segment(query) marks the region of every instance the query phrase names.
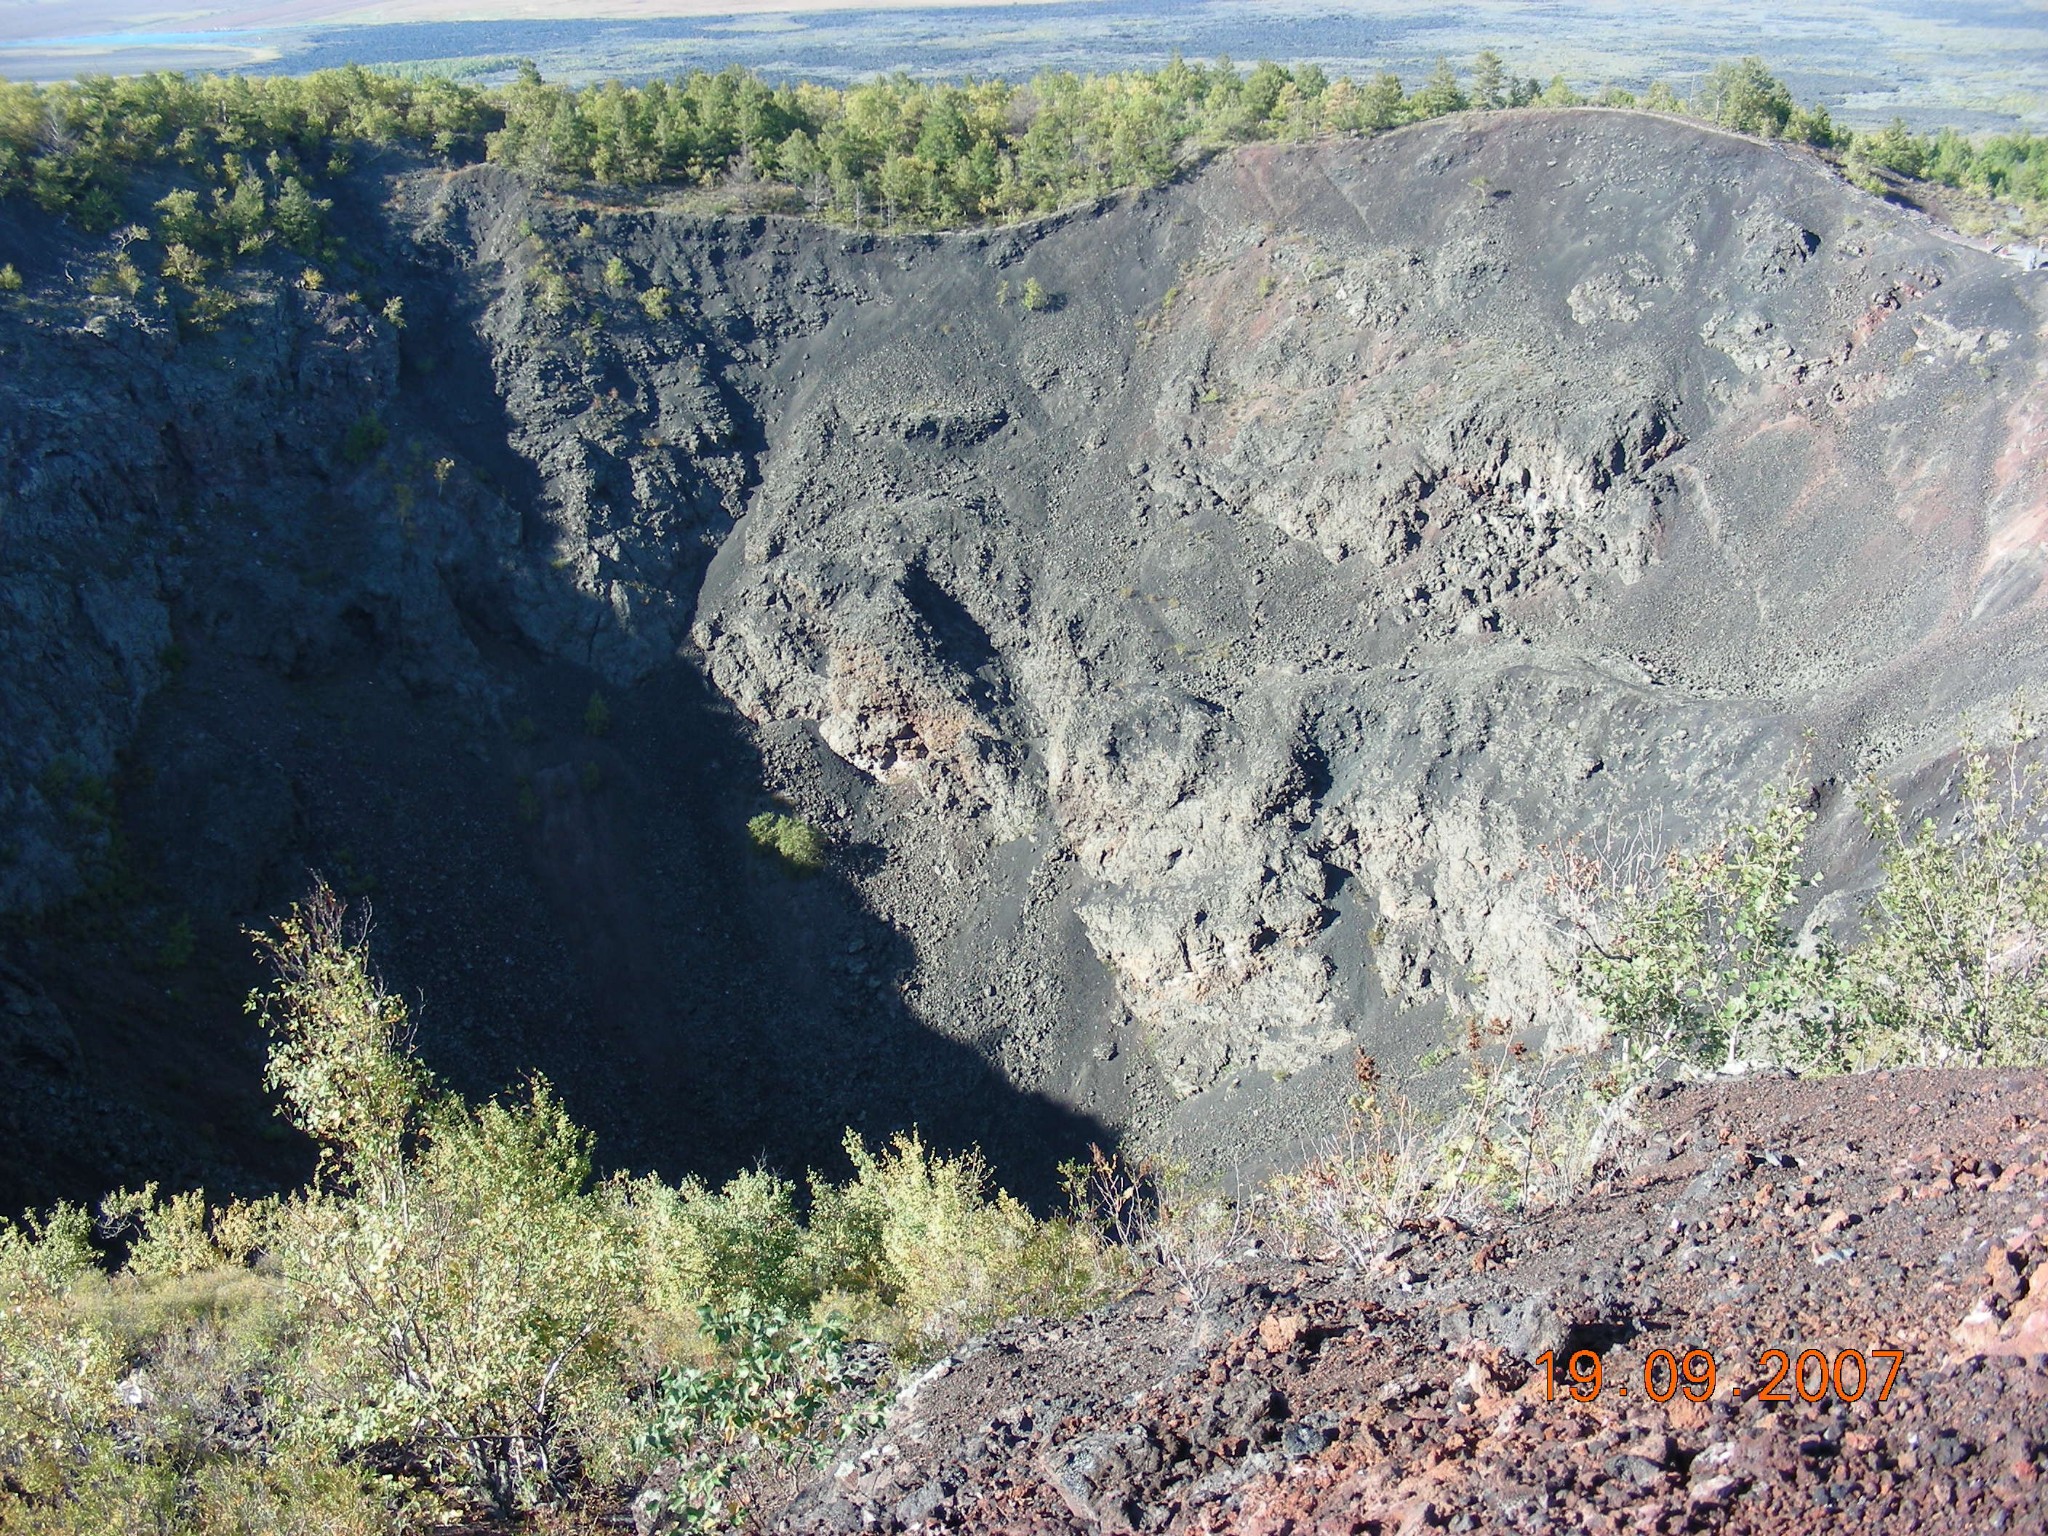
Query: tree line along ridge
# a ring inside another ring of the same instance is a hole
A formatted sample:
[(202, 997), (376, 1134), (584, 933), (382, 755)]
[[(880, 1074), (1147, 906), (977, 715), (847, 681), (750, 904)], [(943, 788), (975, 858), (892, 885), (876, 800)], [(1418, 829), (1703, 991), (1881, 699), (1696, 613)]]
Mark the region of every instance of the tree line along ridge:
[(1823, 106), (1802, 107), (1757, 58), (1717, 66), (1687, 102), (1665, 84), (1583, 92), (1558, 75), (1547, 84), (1517, 75), (1490, 49), (1462, 73), (1445, 60), (1415, 89), (1385, 70), (1363, 81), (1330, 77), (1318, 67), (1172, 61), (1157, 71), (933, 84), (898, 75), (843, 89), (807, 83), (777, 85), (737, 68), (627, 86), (615, 81), (578, 87), (547, 82), (530, 64), (509, 84), (491, 89), (429, 75), (407, 78), (354, 66), (292, 78), (160, 73), (38, 87), (0, 82), (0, 195), (22, 195), (98, 234), (131, 217), (134, 186), (150, 172), (188, 182), (173, 207), (157, 206), (160, 239), (184, 248), (174, 267), (239, 256), (273, 243), (313, 256), (322, 244), (323, 184), (387, 148), (459, 162), (490, 159), (555, 184), (618, 188), (742, 188), (750, 207), (888, 227), (947, 228), (1024, 218), (1118, 190), (1159, 184), (1212, 151), (1239, 143), (1370, 133), (1461, 111), (1592, 104), (1688, 114), (1735, 131), (1799, 142), (1839, 157), (1851, 179), (1878, 191), (1878, 169), (1997, 199), (2027, 229), (2048, 221), (2048, 140), (2024, 132), (1972, 140), (1952, 130), (1917, 136), (1898, 121), (1874, 133), (1837, 127)]

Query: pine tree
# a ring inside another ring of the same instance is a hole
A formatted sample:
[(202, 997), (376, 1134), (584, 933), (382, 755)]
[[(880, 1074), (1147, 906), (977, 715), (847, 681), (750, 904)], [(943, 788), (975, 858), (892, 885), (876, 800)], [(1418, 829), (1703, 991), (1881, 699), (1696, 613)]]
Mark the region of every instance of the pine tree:
[(1505, 73), (1502, 59), (1494, 50), (1488, 49), (1477, 54), (1474, 65), (1471, 99), (1473, 105), (1486, 110), (1497, 109), (1505, 104)]
[(1446, 57), (1440, 57), (1430, 77), (1414, 100), (1418, 116), (1424, 118), (1436, 117), (1463, 110), (1469, 105), (1468, 99), (1459, 86), (1455, 70)]
[(1360, 92), (1359, 127), (1369, 130), (1380, 130), (1393, 126), (1402, 120), (1404, 104), (1404, 91), (1399, 77), (1391, 72), (1382, 71)]

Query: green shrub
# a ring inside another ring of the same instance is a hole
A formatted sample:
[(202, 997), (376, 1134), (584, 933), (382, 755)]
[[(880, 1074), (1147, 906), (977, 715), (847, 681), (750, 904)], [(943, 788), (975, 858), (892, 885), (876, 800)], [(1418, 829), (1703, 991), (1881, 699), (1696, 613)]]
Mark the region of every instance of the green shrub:
[(164, 1199), (159, 1197), (156, 1184), (150, 1182), (139, 1191), (117, 1191), (102, 1199), (99, 1228), (110, 1236), (125, 1236), (131, 1239), (125, 1269), (131, 1274), (147, 1278), (176, 1278), (220, 1267), (227, 1258), (208, 1233), (207, 1209), (202, 1192), (186, 1191)]
[(0, 1536), (258, 1536), (396, 1536), (421, 1528), (393, 1505), (364, 1469), (297, 1457), (254, 1459), (212, 1458), (188, 1470), (158, 1458), (134, 1459), (112, 1436), (97, 1438), (62, 1499), (13, 1501), (0, 1493)]
[(81, 1463), (91, 1456), (113, 1397), (122, 1362), (110, 1339), (82, 1322), (72, 1302), (78, 1293), (101, 1282), (94, 1266), (90, 1217), (78, 1206), (59, 1206), (44, 1219), (28, 1218), (21, 1228), (0, 1220), (0, 1481), (29, 1495), (49, 1499), (62, 1497)]
[(671, 1318), (689, 1320), (704, 1305), (722, 1313), (760, 1307), (794, 1316), (807, 1314), (822, 1294), (809, 1236), (798, 1214), (794, 1186), (763, 1169), (739, 1173), (717, 1192), (692, 1178), (676, 1189), (654, 1179), (636, 1180), (625, 1193), (638, 1239), (648, 1304)]
[(1095, 1294), (1105, 1273), (1101, 1250), (1084, 1229), (1070, 1220), (1036, 1220), (1012, 1195), (991, 1188), (988, 1168), (977, 1152), (947, 1159), (928, 1150), (914, 1132), (897, 1136), (881, 1152), (871, 1151), (857, 1134), (848, 1131), (844, 1145), (856, 1171), (853, 1182), (839, 1187), (813, 1179), (810, 1232), (827, 1306), (843, 1310), (863, 1332), (889, 1343), (899, 1356), (920, 1360), (943, 1352), (1004, 1319), (1022, 1314), (1058, 1315), (1077, 1310)]
[(1037, 278), (1027, 278), (1023, 286), (1020, 299), (1023, 308), (1028, 311), (1037, 312), (1046, 309), (1050, 303), (1050, 297)]
[(1837, 1003), (1840, 955), (1825, 938), (1803, 949), (1788, 917), (1815, 883), (1799, 872), (1815, 812), (1786, 792), (1774, 794), (1758, 821), (1723, 832), (1700, 849), (1669, 858), (1656, 885), (1624, 895), (1612, 942), (1594, 945), (1585, 955), (1583, 981), (1587, 995), (1629, 1062), (1651, 1066), (1670, 1058), (1706, 1070), (1766, 1062), (1807, 1067), (1838, 1065), (1847, 1058), (1846, 1022)]
[(126, 1536), (183, 1536), (190, 1530), (181, 1507), (178, 1469), (159, 1461), (130, 1459), (111, 1435), (100, 1434), (82, 1442), (79, 1462), (67, 1477), (62, 1497), (13, 1501), (0, 1492), (0, 1532), (10, 1536), (98, 1536), (117, 1531)]
[(17, 268), (11, 263), (0, 263), (0, 292), (9, 293), (17, 293), (23, 289), (23, 280)]
[(646, 1518), (667, 1517), (696, 1532), (737, 1527), (749, 1513), (731, 1498), (729, 1490), (743, 1468), (759, 1472), (762, 1461), (788, 1466), (818, 1461), (836, 1444), (879, 1422), (878, 1405), (870, 1398), (828, 1418), (828, 1411), (849, 1387), (844, 1330), (833, 1321), (808, 1322), (778, 1310), (747, 1306), (725, 1312), (706, 1306), (700, 1309), (700, 1332), (715, 1356), (710, 1367), (687, 1367), (663, 1377), (649, 1421), (636, 1441), (639, 1457), (647, 1466), (674, 1459), (677, 1469), (668, 1486), (640, 1508)]
[(344, 460), (350, 467), (359, 468), (368, 463), (383, 449), (388, 440), (388, 429), (377, 415), (365, 413), (349, 426), (344, 437), (341, 452)]
[(2022, 761), (2020, 739), (2001, 752), (1967, 750), (1958, 774), (1962, 806), (1957, 826), (1946, 833), (1930, 818), (1909, 829), (1895, 795), (1872, 783), (1862, 801), (1867, 823), (1885, 851), (1882, 884), (1866, 909), (1867, 935), (1851, 956), (1852, 1003), (1869, 1033), (1862, 1050), (1869, 1059), (1925, 1065), (2032, 1065), (2048, 1061), (2048, 846), (2040, 839), (2048, 828), (2041, 765)]
[(88, 283), (88, 290), (98, 296), (134, 298), (142, 291), (143, 277), (132, 259), (124, 252), (115, 257), (106, 270), (94, 276)]
[(472, 1107), (438, 1091), (410, 1054), (408, 1013), (371, 971), (362, 929), (348, 930), (339, 901), (322, 885), (261, 942), (277, 973), (273, 987), (250, 1000), (274, 1039), (270, 1077), (293, 1123), (321, 1144), (324, 1181), (279, 1208), (269, 1252), (309, 1341), (300, 1401), (305, 1433), (339, 1447), (397, 1441), (440, 1463), (505, 1510), (530, 1504), (557, 1483), (559, 1454), (617, 1386), (614, 1360), (626, 1291), (626, 1256), (612, 1220), (613, 1206), (590, 1191), (589, 1140), (538, 1078), (524, 1099)]
[(639, 296), (639, 303), (649, 320), (659, 322), (667, 321), (671, 316), (669, 301), (671, 292), (667, 287), (658, 285), (649, 288)]
[(2033, 1064), (2048, 1061), (2048, 862), (2039, 765), (2024, 761), (2025, 728), (2000, 755), (1975, 747), (1963, 753), (1955, 780), (1963, 810), (1948, 831), (1927, 820), (1909, 831), (1893, 794), (1872, 783), (1862, 798), (1866, 823), (1882, 854), (1881, 881), (1861, 912), (1861, 931), (1845, 943), (1824, 930), (1801, 935), (1789, 918), (1819, 882), (1801, 870), (1814, 812), (1785, 792), (1774, 794), (1756, 822), (1732, 827), (1631, 882), (1593, 874), (1600, 914), (1581, 927), (1587, 941), (1575, 968), (1577, 985), (1620, 1049), (1624, 1070), (1641, 1072), (1665, 1063), (1700, 1072), (1754, 1063), (1821, 1072), (1879, 1065)]
[(610, 732), (612, 717), (608, 704), (600, 692), (593, 691), (587, 702), (583, 717), (583, 723), (586, 734), (594, 738), (606, 736)]
[(746, 823), (749, 836), (758, 848), (776, 857), (792, 870), (801, 874), (812, 874), (824, 869), (828, 847), (820, 831), (799, 817), (777, 812), (758, 814)]

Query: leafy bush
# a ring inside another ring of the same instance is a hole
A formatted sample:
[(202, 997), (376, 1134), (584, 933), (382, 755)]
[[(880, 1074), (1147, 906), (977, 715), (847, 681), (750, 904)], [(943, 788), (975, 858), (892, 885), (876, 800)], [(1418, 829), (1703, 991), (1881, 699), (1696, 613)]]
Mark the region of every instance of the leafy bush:
[(1952, 829), (1927, 821), (1908, 831), (1893, 793), (1873, 783), (1862, 797), (1866, 824), (1882, 851), (1882, 880), (1862, 910), (1862, 931), (1845, 945), (1822, 928), (1802, 935), (1789, 918), (1819, 883), (1801, 870), (1814, 812), (1787, 792), (1772, 796), (1758, 821), (1725, 830), (1697, 852), (1675, 854), (1622, 880), (1595, 861), (1563, 861), (1552, 884), (1594, 894), (1590, 915), (1582, 908), (1576, 983), (1634, 1071), (1669, 1062), (1690, 1070), (1723, 1070), (1747, 1064), (1825, 1071), (1889, 1064), (1985, 1065), (2048, 1061), (2048, 861), (2039, 764), (2027, 761), (2024, 724), (2000, 755), (1975, 747), (1963, 752), (1955, 780), (1962, 809)]
[(2017, 739), (1999, 754), (1980, 749), (1966, 752), (1958, 775), (1962, 806), (1956, 827), (1946, 833), (1930, 818), (1909, 829), (1895, 795), (1873, 784), (1863, 797), (1866, 820), (1885, 851), (1883, 883), (1866, 909), (1867, 936), (1851, 957), (1853, 1003), (1868, 1034), (1861, 1047), (1865, 1058), (1919, 1064), (2009, 1065), (2048, 1062), (2048, 808), (2040, 763), (2024, 761)]
[(70, 1483), (64, 1500), (46, 1503), (0, 1503), (0, 1532), (8, 1536), (203, 1536), (391, 1536), (416, 1528), (361, 1469), (301, 1458), (280, 1458), (264, 1462), (216, 1458), (188, 1471), (162, 1459), (133, 1459), (112, 1437), (96, 1441), (91, 1456)]
[(76, 1466), (90, 1456), (98, 1420), (112, 1395), (120, 1361), (109, 1340), (82, 1325), (67, 1303), (72, 1290), (96, 1278), (89, 1216), (78, 1206), (59, 1206), (44, 1219), (29, 1218), (24, 1228), (0, 1224), (0, 1466), (8, 1480), (33, 1494), (52, 1495), (62, 1490)]
[(678, 1468), (667, 1486), (643, 1497), (638, 1507), (643, 1519), (671, 1518), (690, 1530), (724, 1530), (745, 1516), (728, 1491), (743, 1468), (758, 1477), (764, 1462), (781, 1466), (814, 1462), (859, 1429), (870, 1427), (878, 1418), (873, 1400), (856, 1403), (827, 1423), (828, 1410), (850, 1387), (845, 1330), (833, 1321), (809, 1322), (777, 1309), (720, 1310), (708, 1305), (700, 1308), (700, 1334), (714, 1354), (715, 1364), (672, 1371), (660, 1383), (652, 1413), (636, 1444), (639, 1457), (648, 1465), (674, 1458)]
[(352, 423), (345, 434), (341, 451), (344, 462), (353, 468), (359, 468), (366, 464), (380, 452), (388, 440), (388, 429), (375, 414), (365, 414)]
[(624, 1191), (641, 1249), (648, 1303), (671, 1317), (690, 1319), (701, 1305), (722, 1313), (760, 1307), (795, 1315), (806, 1314), (822, 1295), (812, 1248), (797, 1209), (794, 1186), (763, 1169), (739, 1173), (717, 1192), (692, 1178), (676, 1189), (655, 1179), (637, 1180)]
[(395, 1440), (454, 1468), (502, 1509), (530, 1503), (558, 1481), (557, 1457), (591, 1403), (613, 1389), (611, 1363), (625, 1297), (625, 1260), (608, 1203), (590, 1191), (590, 1141), (538, 1078), (524, 1100), (470, 1106), (438, 1091), (406, 1049), (411, 1031), (404, 1004), (385, 990), (369, 966), (365, 926), (347, 929), (341, 904), (323, 883), (261, 942), (278, 972), (274, 988), (250, 999), (275, 1041), (269, 1078), (294, 1124), (321, 1144), (324, 1182), (280, 1207), (269, 1254), (296, 1303), (311, 1343), (301, 1399), (307, 1432), (347, 1447)]
[(747, 822), (747, 833), (758, 848), (775, 856), (792, 870), (801, 874), (812, 874), (824, 869), (827, 847), (822, 834), (813, 826), (799, 817), (777, 812), (758, 814)]
[(131, 1237), (125, 1268), (131, 1274), (143, 1277), (173, 1279), (220, 1267), (228, 1258), (208, 1232), (207, 1209), (203, 1194), (192, 1190), (161, 1199), (153, 1182), (136, 1191), (117, 1191), (104, 1198), (100, 1207), (100, 1231), (109, 1238)]
[(1007, 1317), (1076, 1311), (1097, 1289), (1104, 1275), (1100, 1250), (1085, 1230), (1071, 1220), (1036, 1220), (1013, 1196), (990, 1188), (989, 1169), (977, 1153), (947, 1159), (930, 1152), (915, 1133), (900, 1134), (878, 1153), (850, 1130), (844, 1141), (856, 1178), (842, 1187), (813, 1179), (810, 1233), (826, 1307), (843, 1312), (861, 1332), (889, 1343), (900, 1356), (914, 1360), (936, 1355)]
[(1841, 958), (1825, 937), (1804, 948), (1787, 918), (1814, 883), (1799, 872), (1815, 812), (1788, 793), (1779, 793), (1756, 822), (1726, 831), (1699, 850), (1670, 856), (1654, 885), (1622, 894), (1613, 939), (1588, 945), (1583, 980), (1588, 996), (1629, 1061), (1655, 1063), (1672, 1057), (1710, 1070), (1766, 1061), (1809, 1066), (1838, 1064), (1847, 1046), (1836, 997)]

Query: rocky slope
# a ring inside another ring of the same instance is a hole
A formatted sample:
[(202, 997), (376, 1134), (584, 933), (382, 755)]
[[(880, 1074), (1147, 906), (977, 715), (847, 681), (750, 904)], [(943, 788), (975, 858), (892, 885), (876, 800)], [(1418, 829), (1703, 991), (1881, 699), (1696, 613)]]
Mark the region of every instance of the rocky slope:
[[(214, 337), (178, 339), (148, 307), (64, 289), (76, 244), (24, 209), (0, 209), (0, 238), (30, 286), (2, 315), (0, 585), (0, 900), (13, 913), (3, 1048), (24, 1076), (0, 1129), (24, 1194), (142, 1174), (233, 1179), (290, 1159), (262, 1136), (239, 926), (290, 899), (312, 864), (371, 894), (397, 982), (424, 995), (428, 1054), (473, 1089), (545, 1068), (620, 1161), (706, 1168), (825, 1157), (841, 1123), (981, 1140), (1022, 1181), (1091, 1136), (1132, 1128), (1184, 1156), (1257, 1168), (1333, 1122), (1357, 1043), (1398, 1069), (1467, 1012), (1557, 1026), (1538, 850), (1584, 831), (1677, 842), (1796, 771), (1827, 809), (1825, 852), (1852, 887), (1862, 866), (1850, 786), (1873, 771), (1934, 802), (1958, 733), (2048, 671), (2041, 283), (1839, 183), (1807, 156), (1643, 114), (1586, 111), (1443, 120), (1364, 142), (1240, 150), (1180, 184), (1015, 230), (892, 239), (782, 220), (712, 222), (540, 193), (490, 168), (367, 173), (343, 220), (364, 286), (404, 298), (403, 332), (370, 299), (277, 286)], [(801, 883), (749, 853), (740, 824), (776, 795), (825, 828), (839, 852), (829, 877)]]
[(1640, 1142), (1584, 1199), (1521, 1223), (1398, 1234), (1364, 1270), (1271, 1253), (1240, 1260), (1212, 1278), (1215, 1296), (1200, 1308), (1162, 1283), (1068, 1325), (1019, 1324), (974, 1342), (906, 1387), (879, 1431), (763, 1522), (788, 1531), (929, 1530), (1377, 1533), (1554, 1531), (1747, 1532), (2030, 1531), (2048, 1518), (2048, 1167), (2041, 1074), (1884, 1074), (1813, 1083), (1772, 1080), (1684, 1089), (1649, 1107)]

